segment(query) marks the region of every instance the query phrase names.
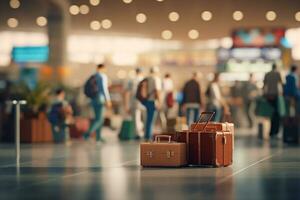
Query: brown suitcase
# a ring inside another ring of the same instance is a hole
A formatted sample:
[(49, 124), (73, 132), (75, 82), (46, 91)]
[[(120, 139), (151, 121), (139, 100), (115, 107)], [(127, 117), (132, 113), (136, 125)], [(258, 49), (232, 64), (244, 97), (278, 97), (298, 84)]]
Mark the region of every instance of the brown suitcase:
[[(208, 165), (218, 167), (231, 165), (233, 160), (233, 135), (231, 131), (216, 131), (216, 129), (208, 129), (206, 128), (210, 119), (211, 119), (214, 113), (205, 112), (200, 115), (208, 115), (212, 114), (210, 118), (209, 116), (204, 124), (198, 123), (203, 126), (204, 131), (198, 131), (198, 126), (192, 127), (196, 130), (184, 131), (177, 133), (177, 142), (185, 142), (187, 145), (187, 160), (188, 164), (193, 165)], [(199, 120), (201, 122), (201, 116)]]
[[(186, 157), (186, 143), (171, 142), (171, 136), (158, 135), (160, 136), (156, 136), (155, 141), (150, 143), (141, 143), (140, 147), (140, 151), (141, 165), (145, 167), (177, 167), (184, 166), (187, 164)], [(168, 142), (161, 142), (160, 139), (163, 138), (168, 138)]]

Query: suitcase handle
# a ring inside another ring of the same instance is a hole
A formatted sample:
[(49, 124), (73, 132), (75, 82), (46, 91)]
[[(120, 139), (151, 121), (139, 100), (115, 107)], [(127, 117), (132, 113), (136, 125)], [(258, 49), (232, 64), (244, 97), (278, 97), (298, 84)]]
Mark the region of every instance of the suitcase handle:
[(212, 118), (215, 114), (215, 112), (202, 112), (200, 115), (200, 116), (197, 122), (192, 131), (198, 130), (197, 129), (198, 125), (200, 124), (205, 115), (208, 115), (209, 116), (207, 120), (206, 122), (205, 120), (205, 124), (202, 130), (202, 131), (206, 129), (206, 127), (211, 120)]
[(171, 136), (165, 135), (157, 135), (159, 136), (155, 136), (155, 141), (156, 143), (160, 143), (160, 138), (168, 138), (168, 143), (171, 143)]

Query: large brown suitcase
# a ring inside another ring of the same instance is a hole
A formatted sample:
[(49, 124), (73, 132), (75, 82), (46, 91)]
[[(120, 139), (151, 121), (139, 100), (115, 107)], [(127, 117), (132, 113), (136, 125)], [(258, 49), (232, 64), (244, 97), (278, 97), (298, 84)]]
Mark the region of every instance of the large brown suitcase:
[[(160, 136), (156, 136), (155, 141), (150, 143), (141, 143), (140, 147), (140, 151), (141, 165), (145, 167), (177, 167), (184, 166), (187, 164), (186, 157), (186, 143), (171, 142), (171, 136), (158, 135)], [(163, 138), (168, 138), (168, 142), (161, 142), (160, 139)]]
[[(211, 113), (211, 117), (207, 118), (206, 122), (198, 124), (203, 127), (204, 131), (199, 131), (198, 126), (194, 126), (192, 130), (188, 131), (177, 132), (177, 142), (183, 142), (187, 144), (187, 160), (188, 164), (193, 165), (208, 165), (218, 167), (231, 165), (233, 160), (233, 134), (229, 129), (226, 131), (215, 131), (218, 129), (214, 128), (210, 129), (206, 128), (210, 119), (211, 119), (214, 113)], [(200, 114), (210, 115), (210, 112)], [(201, 116), (199, 120), (201, 122)], [(219, 126), (223, 128), (223, 125)]]

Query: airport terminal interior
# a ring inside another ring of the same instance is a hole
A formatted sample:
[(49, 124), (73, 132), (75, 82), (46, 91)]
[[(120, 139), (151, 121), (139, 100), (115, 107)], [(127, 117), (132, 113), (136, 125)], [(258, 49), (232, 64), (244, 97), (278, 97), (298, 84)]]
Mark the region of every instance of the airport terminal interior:
[(269, 199), (300, 200), (300, 6), (300, 0), (131, 0), (0, 0), (0, 199), (106, 199), (110, 200), (195, 199), (215, 200), (248, 199), (262, 200)]

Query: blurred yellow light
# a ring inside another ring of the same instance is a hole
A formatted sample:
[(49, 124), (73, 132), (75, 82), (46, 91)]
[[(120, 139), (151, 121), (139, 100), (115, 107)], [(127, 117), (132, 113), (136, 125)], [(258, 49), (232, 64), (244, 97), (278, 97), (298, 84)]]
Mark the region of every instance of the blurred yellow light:
[(36, 20), (37, 25), (42, 27), (47, 25), (47, 18), (43, 16), (39, 16)]
[(19, 0), (10, 0), (10, 4), (9, 2), (11, 8), (15, 9), (19, 8), (21, 4)]
[(272, 11), (268, 11), (265, 16), (268, 21), (272, 21), (276, 20), (277, 16), (276, 12)]
[(300, 11), (298, 11), (295, 15), (295, 19), (296, 21), (300, 22)]
[(103, 28), (106, 29), (107, 29), (111, 28), (112, 24), (111, 20), (107, 19), (102, 20), (102, 24), (101, 22)]
[(211, 20), (213, 15), (212, 14), (210, 11), (205, 11), (203, 12), (202, 12), (201, 16), (204, 21), (210, 21)]
[(244, 16), (242, 12), (240, 11), (235, 11), (233, 14), (233, 19), (236, 21), (241, 21), (242, 20)]
[(96, 6), (100, 4), (100, 0), (89, 0), (89, 1), (92, 6)]
[(17, 27), (19, 23), (17, 19), (15, 18), (9, 18), (7, 21), (7, 25), (11, 28), (16, 28)]
[(199, 32), (197, 30), (193, 29), (189, 31), (188, 34), (189, 38), (192, 39), (197, 39), (199, 36)]
[(156, 0), (159, 2), (163, 2), (165, 0)]
[(175, 22), (179, 20), (180, 16), (177, 12), (173, 12), (169, 13), (169, 20), (173, 22)]
[(136, 15), (136, 21), (139, 23), (145, 23), (147, 19), (146, 15), (144, 13), (140, 13)]
[(70, 5), (69, 11), (72, 15), (76, 15), (79, 14), (80, 10), (78, 6), (76, 5), (72, 5), (71, 7)]
[(124, 3), (128, 4), (132, 2), (132, 0), (123, 0)]
[(79, 9), (80, 9), (80, 13), (84, 15), (89, 13), (89, 7), (86, 5), (81, 5)]
[(166, 40), (170, 40), (173, 36), (173, 33), (169, 30), (165, 30), (161, 33), (161, 37)]
[(90, 24), (90, 28), (93, 30), (99, 30), (101, 27), (101, 25), (99, 21), (95, 20), (93, 21), (91, 21)]

